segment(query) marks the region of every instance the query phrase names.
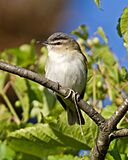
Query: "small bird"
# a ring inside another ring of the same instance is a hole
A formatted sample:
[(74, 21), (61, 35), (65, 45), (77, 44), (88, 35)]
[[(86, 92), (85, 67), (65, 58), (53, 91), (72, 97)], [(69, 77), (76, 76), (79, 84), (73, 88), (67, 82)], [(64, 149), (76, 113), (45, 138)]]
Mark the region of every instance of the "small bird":
[[(79, 45), (76, 40), (73, 39), (73, 38), (66, 34), (61, 32), (57, 32), (57, 33), (52, 34), (43, 44), (47, 46), (48, 51), (48, 55), (47, 62), (45, 68), (45, 77), (51, 80), (60, 84), (61, 86), (69, 88), (73, 90), (81, 95), (81, 98), (83, 98), (86, 86), (87, 78), (87, 61), (85, 56), (83, 55)], [(85, 123), (85, 121), (79, 108), (77, 109), (74, 103), (69, 101), (69, 100), (57, 95), (57, 98), (67, 112), (68, 120), (69, 125), (72, 125), (76, 123), (81, 125)]]

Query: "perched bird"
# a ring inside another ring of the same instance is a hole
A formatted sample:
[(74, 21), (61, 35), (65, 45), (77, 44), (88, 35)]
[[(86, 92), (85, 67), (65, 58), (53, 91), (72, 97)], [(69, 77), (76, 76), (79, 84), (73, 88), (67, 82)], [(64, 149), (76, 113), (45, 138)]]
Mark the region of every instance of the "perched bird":
[[(47, 46), (48, 52), (48, 57), (45, 69), (45, 77), (55, 82), (58, 82), (61, 86), (69, 88), (80, 94), (82, 98), (83, 98), (86, 86), (87, 78), (87, 61), (85, 57), (82, 53), (79, 44), (73, 38), (66, 34), (61, 32), (58, 32), (53, 34), (43, 43)], [(77, 109), (73, 102), (70, 102), (69, 100), (57, 95), (57, 98), (67, 112), (68, 120), (69, 125), (72, 125), (76, 123), (80, 124), (84, 124), (85, 122), (81, 112), (79, 108)]]

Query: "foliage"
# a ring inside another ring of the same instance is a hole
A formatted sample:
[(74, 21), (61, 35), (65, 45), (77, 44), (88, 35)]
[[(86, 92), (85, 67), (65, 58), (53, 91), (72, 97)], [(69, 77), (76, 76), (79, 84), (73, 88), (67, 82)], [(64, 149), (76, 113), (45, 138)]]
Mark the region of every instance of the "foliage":
[[(91, 154), (91, 150), (94, 145), (96, 136), (98, 131), (97, 127), (91, 119), (83, 113), (85, 117), (86, 121), (85, 125), (82, 127), (84, 135), (81, 134), (80, 129), (78, 125), (68, 126), (65, 112), (61, 106), (56, 100), (54, 95), (46, 89), (38, 84), (22, 78), (0, 71), (0, 141), (0, 160), (5, 160), (3, 159), (11, 160), (15, 159), (20, 160), (25, 159), (40, 160), (47, 157), (48, 160), (52, 160), (56, 159), (60, 160), (81, 159), (78, 155), (79, 150), (89, 150), (90, 154), (85, 154), (84, 158), (88, 160)], [(116, 109), (123, 101), (123, 96), (128, 93), (128, 87), (127, 83), (128, 79), (128, 72), (125, 67), (121, 67), (117, 59), (111, 50), (108, 45), (108, 39), (101, 27), (98, 28), (94, 35), (90, 38), (87, 26), (82, 25), (71, 33), (77, 36), (78, 43), (79, 43), (83, 52), (86, 56), (88, 61), (88, 82), (86, 92), (84, 96), (84, 99), (93, 105), (105, 118), (109, 118)], [(30, 44), (22, 44), (19, 48), (5, 49), (0, 55), (1, 59), (10, 63), (24, 67), (44, 75), (44, 70), (47, 54), (47, 49), (42, 46), (41, 53), (36, 54), (35, 43), (33, 40)], [(123, 138), (112, 142), (111, 144), (106, 158), (109, 160), (116, 159), (122, 159), (124, 160), (128, 158), (128, 146), (126, 143), (127, 139)], [(121, 17), (119, 23), (121, 36), (122, 34), (126, 43), (127, 41), (125, 34), (127, 34), (127, 27), (125, 27), (123, 19), (127, 13), (127, 7)], [(120, 127), (127, 127), (127, 114), (120, 123)], [(100, 1), (96, 1), (99, 6)], [(126, 22), (128, 21), (126, 16)]]
[(94, 1), (99, 8), (100, 6), (100, 0), (94, 0)]
[(118, 27), (117, 25), (118, 32), (121, 37), (123, 36), (124, 40), (124, 45), (127, 49), (128, 47), (128, 7), (124, 8), (124, 10), (119, 20)]

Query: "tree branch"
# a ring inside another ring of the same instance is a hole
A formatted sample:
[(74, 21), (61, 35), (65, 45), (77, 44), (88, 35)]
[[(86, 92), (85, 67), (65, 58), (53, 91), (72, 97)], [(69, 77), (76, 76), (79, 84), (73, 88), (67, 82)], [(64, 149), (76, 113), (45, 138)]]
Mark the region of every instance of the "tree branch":
[(116, 129), (116, 127), (120, 120), (121, 120), (128, 110), (128, 98), (127, 96), (121, 106), (117, 108), (117, 109), (114, 113), (110, 118), (108, 121), (109, 129), (110, 127), (112, 131), (115, 127)]
[(102, 129), (99, 133), (98, 137), (97, 138), (96, 143), (93, 150), (92, 156), (92, 160), (104, 160), (106, 154), (109, 147), (110, 143), (114, 138), (118, 138), (119, 135), (120, 137), (124, 135), (127, 136), (128, 129), (122, 129), (122, 132), (120, 129), (120, 131), (116, 129), (116, 127), (118, 123), (123, 117), (127, 111), (128, 109), (128, 96), (124, 101), (122, 105), (119, 107), (117, 109), (113, 115), (107, 120)]
[[(65, 88), (59, 85), (59, 84), (48, 79), (43, 76), (40, 75), (27, 69), (12, 65), (2, 61), (0, 61), (0, 69), (4, 71), (6, 71), (10, 73), (12, 73), (19, 76), (23, 77), (38, 83), (52, 90), (65, 97), (68, 96), (69, 90), (68, 88)], [(77, 103), (80, 109), (81, 109), (97, 124), (101, 129), (103, 124), (104, 124), (105, 120), (93, 107), (84, 101), (80, 98), (77, 101)], [(69, 99), (73, 102), (74, 102), (74, 100), (73, 95), (68, 98)], [(80, 97), (80, 95), (77, 96)]]
[(124, 128), (122, 129), (118, 129), (118, 130), (111, 133), (110, 136), (112, 139), (123, 137), (124, 137), (128, 136), (128, 128)]

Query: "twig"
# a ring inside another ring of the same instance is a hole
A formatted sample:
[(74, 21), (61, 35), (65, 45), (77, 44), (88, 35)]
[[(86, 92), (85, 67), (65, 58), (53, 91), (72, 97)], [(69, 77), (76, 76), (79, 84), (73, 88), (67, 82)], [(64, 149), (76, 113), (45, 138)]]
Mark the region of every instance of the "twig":
[(110, 135), (112, 139), (123, 137), (124, 137), (128, 136), (128, 128), (124, 128), (122, 129), (118, 129), (118, 130), (111, 133)]
[(10, 111), (14, 117), (15, 121), (18, 125), (20, 124), (20, 120), (17, 114), (12, 105), (10, 101), (4, 92), (0, 92), (1, 95), (5, 101)]
[(121, 106), (117, 108), (117, 109), (114, 113), (110, 118), (108, 121), (108, 124), (112, 131), (115, 127), (116, 129), (116, 127), (119, 122), (123, 117), (128, 110), (128, 98), (126, 98)]

